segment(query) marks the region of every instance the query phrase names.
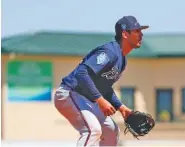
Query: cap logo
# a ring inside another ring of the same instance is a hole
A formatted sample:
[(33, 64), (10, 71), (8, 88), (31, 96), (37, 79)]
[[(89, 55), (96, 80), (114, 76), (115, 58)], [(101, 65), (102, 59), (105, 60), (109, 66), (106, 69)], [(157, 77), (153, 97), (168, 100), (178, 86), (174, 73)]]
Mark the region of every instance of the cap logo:
[(126, 24), (122, 24), (121, 27), (124, 31), (126, 28)]

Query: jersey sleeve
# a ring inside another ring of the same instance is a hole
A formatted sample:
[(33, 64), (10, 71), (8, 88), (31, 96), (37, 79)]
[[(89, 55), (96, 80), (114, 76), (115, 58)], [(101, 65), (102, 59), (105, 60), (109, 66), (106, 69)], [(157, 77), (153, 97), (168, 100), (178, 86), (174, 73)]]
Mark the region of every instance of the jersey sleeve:
[(88, 97), (87, 98), (93, 101), (94, 101), (98, 98), (102, 96), (100, 92), (99, 92), (91, 78), (90, 78), (89, 74), (90, 70), (89, 72), (87, 68), (85, 65), (80, 65), (79, 68), (78, 72), (76, 73), (76, 77), (78, 81), (78, 85), (81, 89), (82, 90), (86, 92), (84, 93), (88, 93)]
[(113, 88), (111, 88), (108, 93), (107, 92), (104, 96), (105, 99), (109, 101), (116, 110), (118, 110), (121, 105), (124, 105), (121, 101), (117, 96), (114, 91)]
[(85, 64), (86, 65), (93, 70), (94, 73), (97, 74), (102, 70), (105, 68), (113, 66), (113, 65), (117, 59), (116, 55), (110, 50), (106, 49), (101, 49), (103, 48), (99, 49), (98, 49), (92, 52), (84, 59), (82, 64)]

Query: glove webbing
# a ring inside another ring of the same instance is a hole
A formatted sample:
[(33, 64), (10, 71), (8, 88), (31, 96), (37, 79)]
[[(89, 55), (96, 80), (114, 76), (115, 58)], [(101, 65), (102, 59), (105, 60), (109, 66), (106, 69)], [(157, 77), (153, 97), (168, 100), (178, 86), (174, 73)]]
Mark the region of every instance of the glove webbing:
[[(143, 136), (149, 132), (151, 130), (147, 130), (149, 131), (142, 134), (139, 134), (134, 131), (127, 122), (126, 124), (125, 122), (126, 127), (124, 131), (125, 136), (129, 131), (130, 131), (134, 137), (138, 139), (139, 140), (138, 136)], [(133, 111), (133, 114), (137, 113), (137, 115), (140, 115), (143, 114), (138, 111)], [(150, 116), (152, 115), (148, 114), (146, 115)], [(155, 123), (154, 124), (155, 126)]]
[(131, 125), (126, 124), (125, 123), (126, 127), (124, 131), (125, 136), (129, 131), (130, 131), (134, 137), (138, 140), (139, 140), (138, 136), (140, 136), (129, 126)]

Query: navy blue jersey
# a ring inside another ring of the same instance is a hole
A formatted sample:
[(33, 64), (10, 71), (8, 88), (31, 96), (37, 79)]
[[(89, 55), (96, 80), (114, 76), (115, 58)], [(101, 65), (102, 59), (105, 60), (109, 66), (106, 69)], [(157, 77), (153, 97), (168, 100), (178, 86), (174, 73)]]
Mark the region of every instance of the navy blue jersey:
[[(115, 93), (113, 92), (112, 85), (118, 80), (126, 65), (126, 60), (122, 53), (120, 46), (117, 42), (113, 41), (100, 46), (91, 51), (88, 55), (84, 57), (81, 63), (67, 76), (62, 79), (62, 83), (65, 84), (74, 90), (85, 96), (87, 98), (92, 101), (101, 96), (102, 96), (106, 99), (113, 104), (113, 106), (117, 107), (122, 103), (116, 104), (118, 100), (115, 100)], [(112, 101), (112, 97), (114, 97), (113, 99)]]

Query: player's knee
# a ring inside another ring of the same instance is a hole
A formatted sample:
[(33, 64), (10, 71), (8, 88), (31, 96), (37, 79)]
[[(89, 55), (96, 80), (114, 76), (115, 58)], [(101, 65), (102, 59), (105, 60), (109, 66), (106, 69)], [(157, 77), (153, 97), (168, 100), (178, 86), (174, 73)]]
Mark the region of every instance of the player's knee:
[(114, 129), (112, 129), (112, 133), (116, 135), (114, 136), (117, 136), (118, 137), (120, 133), (120, 130), (118, 126), (116, 125)]
[(117, 139), (119, 139), (120, 133), (120, 129), (117, 125), (116, 135)]
[(115, 126), (115, 131), (114, 132), (116, 137), (119, 138), (120, 133), (120, 129), (116, 124)]
[(120, 131), (119, 127), (115, 124), (113, 125), (111, 125), (108, 127), (106, 129), (107, 134), (111, 135), (113, 137), (119, 138)]
[(102, 134), (102, 130), (100, 125), (92, 128), (91, 129), (90, 134), (97, 137), (101, 137)]

